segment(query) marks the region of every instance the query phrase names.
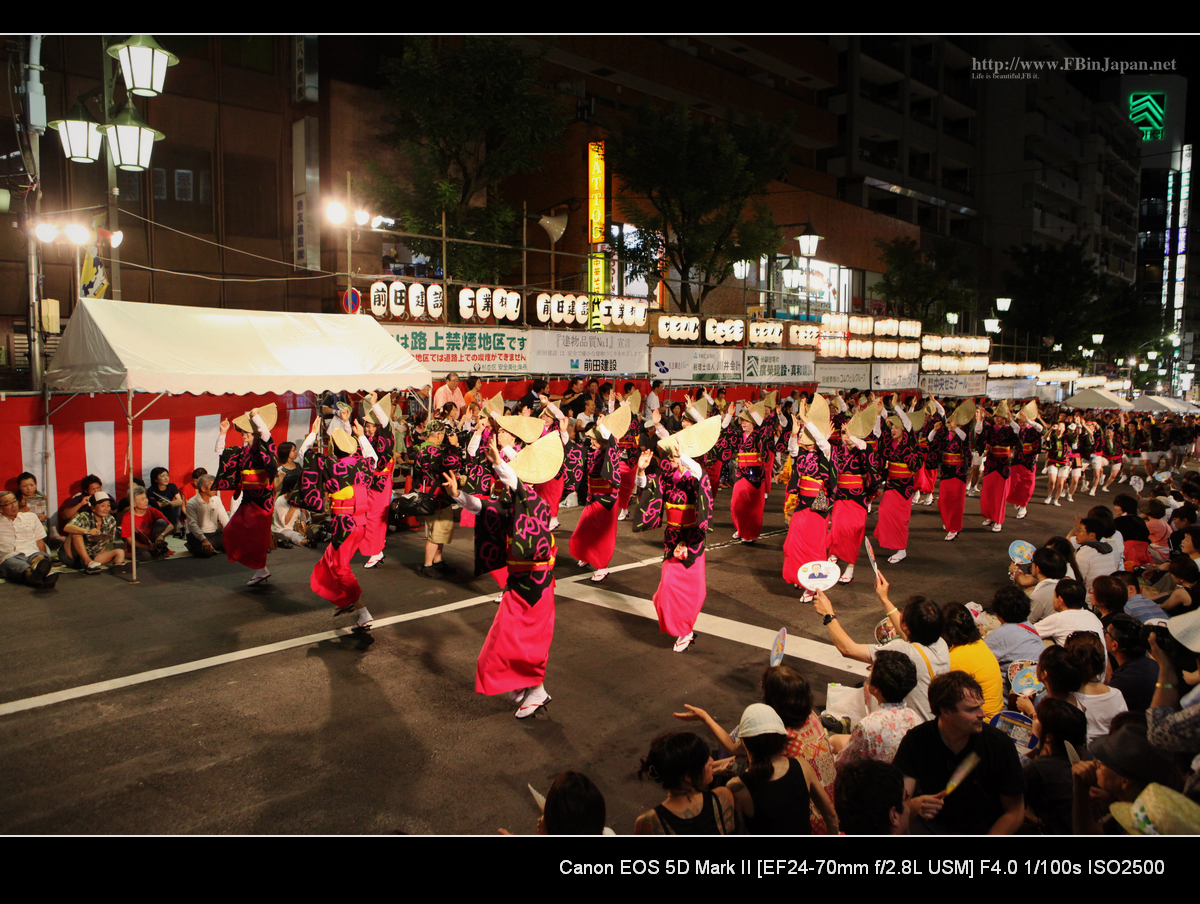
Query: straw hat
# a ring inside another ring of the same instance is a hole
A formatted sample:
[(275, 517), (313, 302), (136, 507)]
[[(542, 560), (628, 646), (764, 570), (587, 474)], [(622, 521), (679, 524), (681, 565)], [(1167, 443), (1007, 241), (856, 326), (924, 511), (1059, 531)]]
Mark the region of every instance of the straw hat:
[(562, 467), (564, 453), (561, 439), (556, 433), (550, 433), (540, 439), (525, 446), (517, 456), (513, 468), (519, 480), (528, 485), (541, 484), (553, 479)]
[[(914, 432), (919, 432), (927, 419), (927, 415), (925, 410), (906, 413)], [(902, 426), (902, 423), (897, 415), (893, 414), (887, 418), (889, 425), (898, 425)]]
[(706, 398), (701, 397), (701, 398), (694, 400), (691, 407), (703, 419), (708, 418), (709, 412), (709, 404)]
[(873, 405), (858, 412), (843, 429), (851, 435), (863, 440), (873, 432), (877, 418), (877, 412)]
[(497, 392), (493, 397), (487, 400), (484, 405), (484, 411), (493, 416), (503, 416), (506, 412), (501, 392)]
[(601, 426), (610, 434), (613, 441), (619, 440), (627, 433), (630, 425), (632, 411), (627, 403), (623, 403), (613, 412), (597, 419), (596, 426), (587, 432), (588, 436), (601, 440), (605, 437), (598, 431)]
[(767, 409), (762, 400), (751, 406), (742, 410), (738, 416), (739, 420), (747, 420), (756, 426), (761, 425), (767, 413)]
[(1200, 805), (1183, 795), (1161, 784), (1150, 783), (1133, 802), (1114, 802), (1109, 809), (1116, 821), (1132, 835), (1200, 835)]
[(1038, 407), (1035, 399), (1031, 399), (1022, 409), (1022, 411), (1031, 422), (1037, 419), (1038, 415)]
[(376, 402), (387, 420), (380, 422), (375, 416), (373, 412), (372, 406), (368, 404), (366, 399), (361, 400), (361, 415), (363, 420), (381, 426), (389, 422), (393, 412), (393, 407), (390, 394), (386, 394), (380, 398)]
[(1007, 399), (1001, 400), (995, 409), (993, 416), (1008, 419), (1011, 415), (1010, 407)]
[(953, 424), (957, 426), (964, 426), (974, 421), (976, 408), (974, 399), (968, 398), (958, 405), (952, 414), (950, 419)]
[(494, 419), (500, 427), (515, 436), (527, 445), (535, 442), (543, 436), (544, 423), (539, 417), (511, 416), (499, 416)]
[(625, 401), (630, 407), (631, 413), (636, 414), (640, 413), (642, 409), (642, 397), (640, 391), (635, 389), (626, 396)]
[(778, 390), (773, 390), (765, 395), (761, 401), (765, 409), (771, 409), (776, 407), (778, 394)]
[(716, 418), (706, 418), (698, 424), (689, 426), (658, 442), (659, 448), (666, 452), (677, 450), (680, 455), (695, 459), (709, 451), (721, 436), (721, 421)]
[[(832, 427), (828, 402), (820, 393), (814, 395), (812, 402), (808, 406), (806, 416), (809, 423), (826, 438), (830, 436)], [(814, 443), (806, 429), (799, 433), (799, 444), (811, 447)]]
[[(276, 403), (273, 402), (259, 408), (259, 416), (266, 426), (268, 431), (274, 428), (277, 421), (278, 412)], [(257, 429), (252, 423), (249, 410), (233, 421), (233, 425), (243, 433), (256, 433)]]
[(341, 452), (345, 455), (350, 455), (355, 453), (359, 448), (359, 443), (356, 437), (348, 433), (342, 429), (332, 429), (329, 433), (330, 442)]

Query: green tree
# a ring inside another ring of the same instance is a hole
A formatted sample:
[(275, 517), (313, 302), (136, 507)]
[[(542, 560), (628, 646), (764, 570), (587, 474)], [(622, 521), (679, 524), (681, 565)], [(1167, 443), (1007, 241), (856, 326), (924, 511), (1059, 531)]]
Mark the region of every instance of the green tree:
[(1080, 360), (1078, 346), (1092, 346), (1091, 335), (1096, 332), (1107, 332), (1111, 316), (1110, 297), (1101, 293), (1102, 284), (1083, 242), (1070, 242), (1060, 247), (1028, 243), (1008, 249), (1012, 267), (1004, 274), (1003, 283), (1006, 294), (1013, 298), (1012, 309), (1003, 318), (1005, 326), (1043, 337), (1046, 346), (1061, 345), (1063, 361)]
[[(375, 169), (373, 185), (384, 206), (399, 213), (405, 231), (439, 236), (443, 210), (449, 237), (510, 244), (519, 239), (519, 213), (500, 199), (498, 188), (504, 177), (540, 168), (539, 154), (557, 141), (568, 123), (563, 109), (554, 96), (540, 89), (536, 72), (541, 58), (523, 53), (510, 39), (495, 37), (463, 37), (461, 44), (413, 38), (400, 59), (386, 59), (382, 68), (388, 83), (383, 94), (395, 112), (386, 118), (391, 128), (380, 140), (399, 147), (411, 168), (406, 179)], [(467, 280), (495, 279), (512, 265), (513, 253), (483, 246), (450, 243), (446, 270), (456, 278)], [(415, 251), (440, 260), (441, 242), (408, 239), (406, 243)]]
[(645, 104), (634, 112), (612, 140), (612, 168), (626, 186), (627, 195), (621, 205), (622, 213), (637, 230), (635, 239), (620, 252), (633, 276), (657, 276), (661, 261), (673, 272), (665, 284), (679, 311), (698, 313), (708, 295), (732, 274), (734, 262), (774, 254), (780, 243), (780, 232), (764, 202), (769, 184), (783, 173), (787, 162), (790, 120), (773, 126), (758, 118), (724, 123), (690, 112), (680, 104), (667, 113)]
[(973, 280), (970, 268), (952, 245), (938, 243), (928, 252), (922, 251), (919, 243), (911, 239), (899, 238), (891, 241), (876, 240), (885, 268), (882, 278), (876, 285), (876, 290), (887, 305), (889, 315), (918, 319), (927, 324), (950, 311), (961, 311), (970, 305), (973, 293)]

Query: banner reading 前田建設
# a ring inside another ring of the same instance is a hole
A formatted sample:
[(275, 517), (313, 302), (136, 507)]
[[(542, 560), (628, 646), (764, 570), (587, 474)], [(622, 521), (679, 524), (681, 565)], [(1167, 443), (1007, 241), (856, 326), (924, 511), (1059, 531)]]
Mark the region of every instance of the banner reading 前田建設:
[(535, 330), (525, 334), (530, 338), (527, 347), (529, 373), (586, 376), (612, 374), (648, 375), (649, 336), (642, 333)]
[(382, 327), (396, 338), (397, 342), (435, 376), (443, 376), (448, 373), (519, 374), (527, 373), (531, 370), (529, 354), (531, 331), (481, 326), (409, 325), (381, 323)]

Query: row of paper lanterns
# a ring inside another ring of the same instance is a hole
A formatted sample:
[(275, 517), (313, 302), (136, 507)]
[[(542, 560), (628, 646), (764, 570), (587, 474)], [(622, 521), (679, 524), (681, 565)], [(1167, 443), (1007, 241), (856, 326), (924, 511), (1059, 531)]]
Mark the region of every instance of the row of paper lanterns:
[(989, 367), (989, 358), (985, 355), (969, 355), (963, 357), (927, 354), (921, 358), (921, 369), (926, 372), (933, 373), (947, 373), (951, 374), (987, 371)]
[[(442, 285), (435, 283), (427, 285), (417, 282), (408, 283), (397, 280), (388, 283), (376, 280), (369, 289), (370, 308), (373, 315), (381, 318), (387, 316), (398, 318), (406, 316), (419, 319), (426, 318), (441, 320), (445, 309)], [(515, 321), (520, 320), (522, 299), (520, 293), (497, 287), (465, 287), (459, 291), (459, 314), (464, 319), (485, 319), (492, 316), (498, 321), (504, 320)]]
[(881, 337), (892, 336), (915, 339), (920, 338), (922, 326), (921, 321), (883, 317), (877, 319), (870, 315), (853, 315), (833, 313), (824, 313), (821, 319), (822, 328), (829, 332), (862, 335), (873, 335)]
[(989, 378), (1003, 378), (1026, 377), (1037, 375), (1041, 370), (1041, 365), (1036, 363), (993, 362), (988, 366), (988, 374)]
[[(559, 293), (541, 293), (537, 296), (536, 309), (538, 320), (543, 323), (547, 322), (584, 325), (588, 323), (591, 310), (591, 300), (588, 295), (579, 295)], [(598, 316), (602, 325), (617, 325), (640, 326), (645, 325), (648, 313), (647, 302), (632, 299), (604, 297), (596, 302)]]

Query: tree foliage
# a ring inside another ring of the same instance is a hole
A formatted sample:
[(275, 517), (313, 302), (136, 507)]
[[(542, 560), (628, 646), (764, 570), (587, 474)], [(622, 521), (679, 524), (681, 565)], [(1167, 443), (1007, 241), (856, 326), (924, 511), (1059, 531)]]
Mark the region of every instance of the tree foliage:
[(927, 324), (940, 319), (947, 312), (964, 310), (970, 305), (973, 293), (973, 274), (959, 252), (950, 244), (939, 244), (926, 253), (914, 239), (899, 238), (891, 241), (876, 240), (886, 270), (875, 288), (885, 302), (890, 316), (916, 318)]
[(666, 113), (647, 105), (638, 108), (612, 139), (611, 165), (624, 183), (628, 194), (621, 211), (638, 232), (621, 253), (634, 276), (654, 276), (663, 260), (672, 272), (665, 285), (680, 310), (697, 314), (709, 294), (731, 275), (735, 261), (775, 254), (781, 234), (763, 201), (771, 181), (780, 177), (786, 167), (790, 120), (773, 126), (758, 118), (724, 123), (691, 113), (681, 104)]
[[(567, 125), (566, 115), (553, 96), (538, 89), (537, 68), (541, 58), (521, 52), (510, 39), (495, 37), (463, 37), (461, 46), (414, 37), (401, 58), (384, 61), (385, 97), (395, 112), (386, 118), (391, 128), (380, 140), (398, 146), (411, 166), (411, 181), (375, 170), (373, 185), (385, 207), (398, 212), (406, 232), (439, 235), (444, 210), (448, 236), (500, 243), (516, 243), (519, 236), (519, 214), (499, 198), (498, 187), (506, 176), (539, 169), (539, 154), (556, 142)], [(458, 279), (475, 280), (493, 279), (511, 264), (512, 253), (493, 248), (453, 243), (448, 246), (447, 271)], [(441, 257), (441, 243), (407, 239), (409, 248), (437, 259)]]

